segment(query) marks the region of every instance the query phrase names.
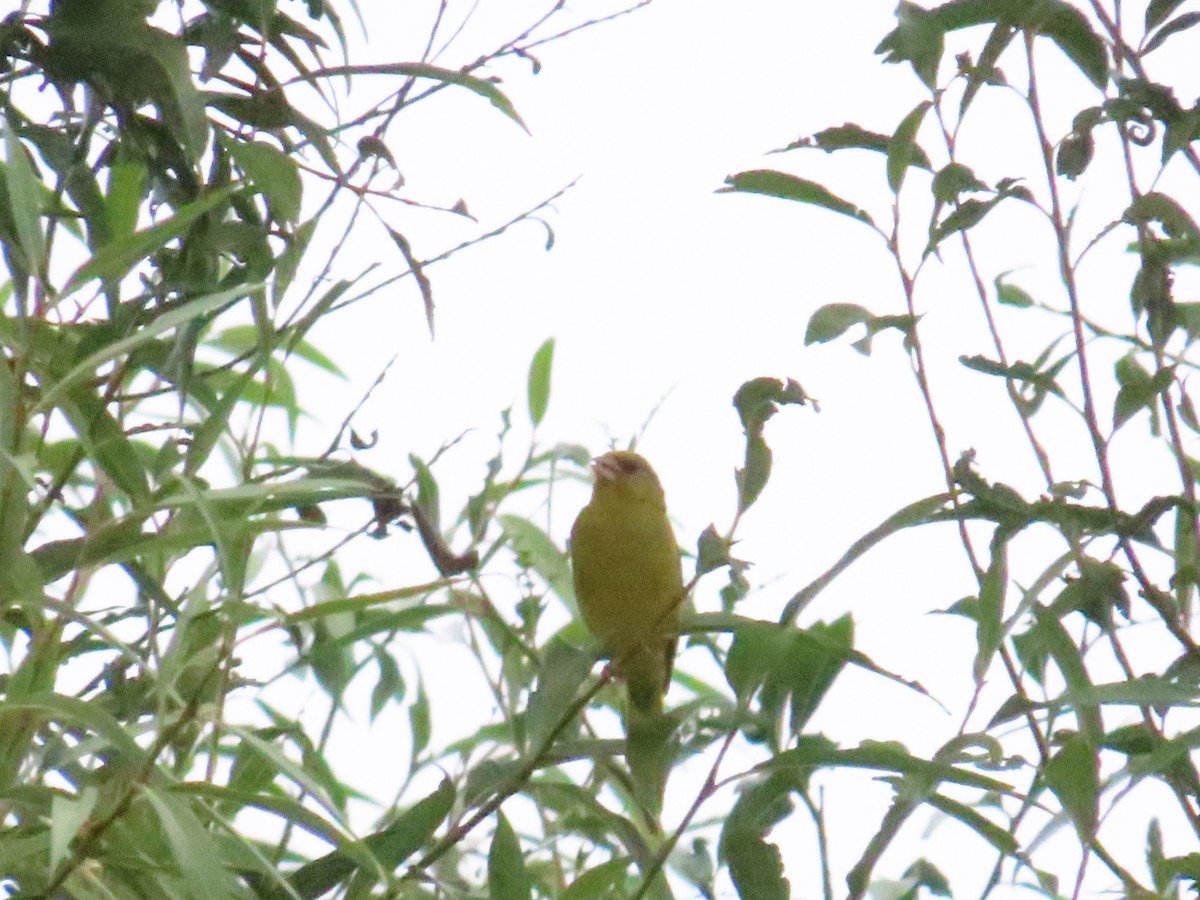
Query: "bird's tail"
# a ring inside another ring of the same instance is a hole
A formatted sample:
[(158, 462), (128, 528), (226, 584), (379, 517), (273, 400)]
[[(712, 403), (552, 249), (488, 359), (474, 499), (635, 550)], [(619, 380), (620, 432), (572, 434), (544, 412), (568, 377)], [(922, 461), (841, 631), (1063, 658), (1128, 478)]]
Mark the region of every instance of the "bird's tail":
[(646, 812), (649, 819), (657, 828), (667, 779), (678, 743), (674, 720), (664, 714), (663, 701), (673, 662), (675, 638), (667, 644), (628, 654), (621, 662), (621, 673), (625, 680), (628, 697), (625, 718), (627, 740), (626, 757), (632, 775), (638, 802)]

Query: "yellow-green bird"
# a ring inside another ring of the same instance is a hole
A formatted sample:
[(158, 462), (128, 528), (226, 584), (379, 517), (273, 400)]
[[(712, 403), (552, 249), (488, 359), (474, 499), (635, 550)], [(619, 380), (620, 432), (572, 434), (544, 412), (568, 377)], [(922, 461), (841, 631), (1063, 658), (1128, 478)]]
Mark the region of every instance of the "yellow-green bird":
[(662, 486), (654, 470), (642, 456), (629, 451), (609, 451), (592, 462), (595, 482), (591, 501), (580, 513), (572, 529), (570, 547), (576, 597), (585, 624), (612, 657), (614, 671), (625, 681), (632, 712), (653, 716), (662, 712), (663, 697), (671, 678), (684, 590), (679, 550), (667, 514)]

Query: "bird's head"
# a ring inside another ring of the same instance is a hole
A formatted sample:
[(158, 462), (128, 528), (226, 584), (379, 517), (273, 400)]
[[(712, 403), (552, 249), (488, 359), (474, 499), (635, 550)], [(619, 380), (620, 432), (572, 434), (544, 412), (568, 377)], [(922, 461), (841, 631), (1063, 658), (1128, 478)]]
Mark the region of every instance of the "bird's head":
[(594, 496), (607, 494), (625, 496), (633, 499), (647, 499), (662, 502), (663, 492), (659, 479), (650, 464), (641, 456), (631, 451), (613, 450), (598, 457), (591, 463), (595, 479)]

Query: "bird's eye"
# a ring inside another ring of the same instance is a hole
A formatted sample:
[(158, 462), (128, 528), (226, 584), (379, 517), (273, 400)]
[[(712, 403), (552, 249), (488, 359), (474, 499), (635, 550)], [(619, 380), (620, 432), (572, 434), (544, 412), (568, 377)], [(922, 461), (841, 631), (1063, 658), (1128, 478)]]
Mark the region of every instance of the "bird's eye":
[(628, 474), (632, 474), (638, 471), (642, 468), (641, 460), (636, 458), (622, 457), (619, 464), (623, 473)]

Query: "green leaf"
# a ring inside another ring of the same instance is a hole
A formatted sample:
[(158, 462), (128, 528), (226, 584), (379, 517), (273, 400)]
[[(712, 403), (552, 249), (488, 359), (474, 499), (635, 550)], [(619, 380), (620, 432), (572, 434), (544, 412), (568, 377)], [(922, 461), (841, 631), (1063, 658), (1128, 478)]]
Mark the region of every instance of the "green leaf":
[(1154, 191), (1138, 196), (1125, 211), (1123, 218), (1134, 225), (1144, 225), (1154, 221), (1160, 223), (1167, 236), (1193, 242), (1200, 241), (1200, 229), (1185, 208), (1171, 196)]
[(873, 317), (869, 310), (859, 305), (847, 303), (831, 303), (818, 308), (809, 319), (805, 336), (805, 345), (828, 342), (840, 336), (853, 326), (864, 323)]
[(760, 434), (747, 435), (744, 466), (735, 470), (735, 478), (738, 490), (738, 511), (743, 512), (756, 502), (770, 477), (773, 455), (769, 447)]
[(1142, 52), (1143, 57), (1162, 46), (1171, 36), (1188, 30), (1200, 23), (1200, 12), (1193, 11), (1181, 15), (1169, 22), (1160, 29), (1146, 42)]
[(785, 384), (778, 379), (760, 377), (743, 383), (735, 393), (733, 404), (738, 412), (746, 438), (745, 465), (735, 471), (739, 494), (739, 512), (748, 509), (757, 499), (769, 478), (771, 467), (771, 452), (763, 437), (764, 423), (775, 414), (781, 405), (807, 405), (811, 400), (797, 382), (789, 378)]
[(1118, 360), (1114, 367), (1116, 379), (1120, 387), (1114, 401), (1113, 417), (1115, 430), (1125, 424), (1130, 418), (1143, 409), (1147, 409), (1154, 415), (1157, 409), (1157, 399), (1169, 389), (1173, 378), (1173, 369), (1164, 369), (1153, 375), (1141, 366), (1134, 355), (1130, 353)]
[(629, 869), (629, 860), (625, 857), (616, 857), (584, 872), (559, 894), (559, 900), (605, 900), (618, 895), (616, 889), (618, 885), (622, 884)]
[(977, 649), (973, 670), (976, 683), (982, 683), (1003, 638), (1002, 624), (1005, 596), (1008, 581), (1007, 540), (999, 529), (991, 547), (992, 558), (981, 586), (977, 611)]
[(7, 596), (10, 602), (23, 601), (30, 604), (29, 609), (37, 609), (44, 600), (39, 567), (25, 549), (30, 512), (29, 495), (35, 485), (34, 478), (12, 454), (22, 443), (20, 410), (26, 404), (12, 366), (0, 360), (0, 596)]
[(575, 698), (579, 688), (588, 677), (595, 662), (595, 655), (579, 649), (555, 637), (543, 653), (538, 672), (537, 688), (531, 694), (525, 717), (526, 743), (535, 750), (541, 747), (560, 724)]
[(1112, 627), (1114, 622), (1113, 609), (1119, 611), (1128, 619), (1130, 615), (1131, 606), (1129, 597), (1123, 586), (1125, 572), (1113, 562), (1102, 562), (1085, 556), (1080, 560), (1080, 577), (1067, 580), (1067, 585), (1053, 602), (1052, 608), (1057, 615), (1063, 616), (1071, 612), (1080, 612), (1089, 620), (1107, 629)]
[(1200, 537), (1197, 533), (1195, 513), (1181, 504), (1176, 510), (1176, 516), (1174, 534), (1174, 555), (1175, 573), (1171, 583), (1175, 592), (1176, 608), (1181, 609), (1189, 609), (1196, 592), (1196, 586), (1200, 584)]
[(1103, 89), (1108, 80), (1109, 70), (1109, 60), (1105, 40), (1094, 31), (1086, 16), (1080, 10), (1061, 0), (1027, 0), (1027, 11), (1018, 24), (1029, 32), (1049, 36), (1062, 51), (1096, 87)]
[[(948, 881), (938, 868), (926, 859), (922, 858), (913, 862), (904, 872), (904, 879), (913, 884), (914, 888), (924, 887), (935, 896), (952, 897), (953, 895)], [(914, 891), (913, 897), (917, 896)]]
[(1095, 690), (1084, 662), (1080, 648), (1068, 633), (1054, 610), (1034, 605), (1033, 610), (1037, 639), (1044, 651), (1053, 659), (1067, 685), (1067, 704), (1073, 707), (1080, 730), (1089, 742), (1098, 743), (1103, 738), (1104, 730), (1099, 706), (1103, 699), (1093, 695)]
[(548, 338), (538, 349), (533, 356), (529, 371), (527, 389), (529, 413), (532, 425), (536, 428), (542, 421), (548, 408), (551, 386), (551, 374), (555, 342), (553, 338)]
[(510, 514), (502, 514), (497, 517), (497, 521), (518, 558), (519, 564), (537, 573), (564, 603), (577, 619), (578, 613), (569, 563), (566, 554), (558, 548), (544, 531), (527, 519)]
[(312, 632), (313, 639), (307, 655), (307, 661), (318, 683), (335, 704), (339, 705), (347, 687), (358, 671), (352, 648), (340, 640), (354, 624), (350, 616), (328, 615), (316, 621)]
[(953, 0), (927, 10), (905, 0), (897, 9), (898, 26), (884, 38), (875, 50), (889, 63), (909, 62), (927, 87), (936, 89), (938, 69), (944, 52), (944, 38), (948, 32), (983, 24), (992, 24), (998, 29), (1020, 29), (1031, 35), (1048, 36), (1094, 85), (1103, 89), (1108, 77), (1108, 57), (1105, 42), (1093, 29), (1083, 13), (1062, 0)]
[(976, 226), (1005, 196), (998, 195), (985, 200), (970, 198), (962, 201), (941, 221), (932, 223), (929, 230), (929, 241), (925, 250), (926, 254), (931, 253), (946, 238), (961, 231), (966, 231)]
[(874, 52), (883, 56), (886, 63), (896, 64), (909, 61), (917, 75), (929, 89), (936, 88), (938, 67), (944, 50), (944, 29), (932, 13), (907, 0), (901, 0), (896, 12), (897, 27), (879, 43)]
[(732, 192), (756, 193), (824, 208), (874, 226), (873, 220), (868, 213), (837, 196), (818, 183), (785, 173), (769, 170), (753, 170), (726, 177), (726, 187), (719, 189), (719, 193)]
[(192, 80), (187, 45), (182, 38), (154, 28), (144, 21), (151, 10), (120, 2), (96, 3), (57, 4), (45, 26), (50, 39), (46, 61), (47, 76), (58, 84), (85, 82), (101, 87), (104, 96), (121, 107), (136, 108), (152, 101), (161, 112), (163, 131), (179, 141), (191, 164), (200, 160), (207, 142), (207, 122), (204, 107)]
[(939, 26), (945, 32), (983, 24), (991, 24), (1020, 29), (1029, 34), (1048, 36), (1096, 87), (1103, 88), (1107, 82), (1109, 61), (1105, 42), (1093, 29), (1086, 16), (1078, 9), (1063, 0), (953, 0), (930, 11)]
[(715, 866), (709, 841), (700, 836), (692, 840), (690, 849), (685, 850), (677, 849), (671, 856), (672, 869), (698, 889), (701, 897), (715, 898)]
[(799, 734), (827, 694), (834, 680), (846, 665), (856, 666), (922, 693), (920, 685), (901, 678), (876, 665), (869, 657), (853, 648), (853, 620), (846, 615), (831, 623), (818, 623), (807, 629), (803, 629), (726, 614), (715, 613), (689, 616), (684, 623), (685, 632), (733, 630), (734, 640), (725, 663), (726, 678), (743, 708), (748, 707), (755, 696), (759, 697), (759, 723), (750, 738), (777, 748), (782, 737)]
[(148, 176), (146, 167), (142, 162), (120, 159), (109, 168), (108, 192), (104, 199), (105, 218), (110, 238), (127, 238), (135, 233), (142, 205), (146, 195)]
[(409, 453), (409, 462), (413, 467), (417, 484), (417, 503), (422, 509), (430, 524), (435, 530), (440, 529), (440, 490), (437, 481), (428, 465), (419, 457), (415, 454)]
[(1090, 846), (1095, 837), (1098, 820), (1098, 802), (1100, 790), (1100, 770), (1098, 754), (1088, 740), (1079, 734), (1070, 733), (1061, 738), (1061, 747), (1042, 768), (1042, 776), (1047, 786), (1058, 799), (1064, 810), (1074, 823), (1081, 841)]
[[(91, 280), (118, 281), (126, 276), (137, 263), (184, 233), (195, 221), (229, 202), (231, 195), (242, 188), (237, 185), (231, 185), (210, 192), (193, 202), (180, 207), (173, 216), (149, 228), (116, 238), (105, 246), (71, 275), (61, 292), (60, 299), (69, 296)], [(248, 293), (249, 287), (222, 292), (231, 295)]]
[(1019, 308), (1028, 308), (1034, 305), (1034, 300), (1026, 291), (1018, 286), (1006, 281), (1005, 278), (1012, 273), (1006, 272), (996, 276), (994, 283), (998, 301), (1003, 304)]
[(409, 725), (411, 734), (412, 746), (410, 758), (410, 771), (415, 768), (417, 763), (429, 744), (432, 730), (430, 708), (428, 697), (422, 682), (418, 680), (417, 698), (409, 708)]
[(49, 817), (51, 838), (50, 853), (50, 868), (55, 869), (67, 857), (70, 845), (92, 813), (98, 798), (98, 788), (94, 786), (83, 787), (78, 795), (68, 795), (56, 794), (52, 797)]
[(933, 194), (939, 205), (958, 201), (961, 194), (968, 192), (974, 192), (988, 190), (987, 185), (978, 179), (971, 168), (953, 161), (937, 172), (934, 178), (932, 188)]
[(943, 782), (1010, 796), (1019, 796), (1011, 785), (968, 768), (949, 764), (938, 759), (928, 760), (913, 755), (902, 745), (896, 742), (865, 741), (857, 747), (843, 749), (822, 735), (798, 736), (794, 747), (778, 754), (765, 766), (767, 770), (795, 770), (794, 778), (808, 778), (816, 768), (850, 768), (901, 774), (926, 787), (924, 798), (931, 796), (933, 787)]
[(103, 402), (84, 387), (76, 387), (60, 400), (59, 408), (77, 434), (90, 459), (101, 468), (138, 507), (149, 498), (149, 486), (146, 471), (139, 454), (125, 435), (120, 425), (108, 412)]
[(1147, 34), (1163, 22), (1185, 1), (1183, 0), (1151, 0), (1146, 8), (1144, 16), (1145, 30)]
[(862, 306), (846, 303), (834, 303), (820, 307), (810, 318), (806, 332), (805, 344), (824, 342), (837, 338), (856, 325), (864, 324), (866, 334), (851, 345), (856, 351), (864, 355), (870, 355), (874, 337), (881, 332), (890, 329), (896, 329), (905, 335), (905, 345), (909, 345), (917, 317), (908, 315), (875, 316)]
[(312, 82), (318, 79), (377, 74), (388, 75), (401, 75), (413, 78), (422, 78), (463, 87), (485, 98), (497, 109), (528, 132), (528, 130), (509, 99), (490, 81), (460, 71), (443, 68), (425, 63), (402, 63), (395, 63), (352, 66), (352, 65), (323, 68), (304, 73), (292, 81), (306, 80)]
[(170, 863), (179, 868), (189, 896), (236, 899), (245, 895), (234, 876), (221, 863), (221, 854), (212, 833), (201, 822), (182, 797), (160, 792), (147, 785), (141, 785), (140, 793), (154, 809), (161, 828), (161, 833), (170, 849)]
[(1095, 144), (1090, 130), (1082, 132), (1074, 132), (1064, 137), (1057, 150), (1055, 160), (1055, 173), (1071, 180), (1078, 178), (1086, 169), (1093, 159)]
[[(256, 746), (245, 741), (239, 741), (233, 752), (233, 758), (229, 776), (228, 786), (232, 791), (251, 796), (260, 792), (273, 783), (278, 772), (271, 759), (260, 752)], [(271, 728), (256, 729), (256, 736), (263, 742), (277, 741), (280, 730)], [(233, 810), (227, 808), (226, 812), (232, 814)]]
[[(360, 623), (359, 628), (372, 626), (371, 608), (383, 604), (390, 604), (416, 598), (424, 599), (437, 590), (452, 586), (453, 582), (447, 578), (435, 581), (381, 592), (324, 600), (306, 608), (284, 616), (283, 620), (291, 625), (335, 615), (354, 614), (354, 620)], [(430, 620), (455, 611), (455, 607), (446, 605), (436, 605), (430, 602), (423, 602), (409, 609), (390, 609), (379, 616), (389, 623), (386, 627), (395, 630), (417, 631)], [(356, 631), (352, 633), (359, 638), (376, 633), (376, 628), (366, 632)]]
[(855, 123), (847, 123), (843, 125), (827, 128), (810, 136), (804, 137), (792, 142), (785, 147), (771, 152), (780, 153), (802, 148), (817, 148), (829, 153), (849, 149), (861, 149), (886, 154), (891, 136), (870, 131)]
[(277, 219), (289, 223), (297, 222), (301, 211), (302, 193), (302, 184), (295, 160), (267, 143), (221, 137), (221, 142), (256, 189), (264, 195), (270, 202), (272, 212)]
[[(454, 786), (445, 778), (434, 792), (407, 810), (390, 826), (363, 839), (363, 843), (383, 871), (392, 871), (418, 850), (429, 838), (450, 812), (456, 796)], [(345, 851), (337, 850), (300, 868), (287, 879), (292, 890), (305, 900), (315, 900), (345, 881), (360, 868), (359, 863)], [(272, 896), (284, 897), (290, 895), (278, 890)]]
[(903, 119), (889, 142), (887, 154), (887, 177), (889, 186), (894, 194), (898, 194), (903, 183), (904, 177), (910, 166), (919, 166), (923, 160), (927, 163), (928, 157), (916, 142), (916, 137), (925, 116), (933, 104), (929, 101), (922, 101)]
[(386, 230), (401, 253), (411, 272), (421, 294), (428, 327), (432, 338), (434, 331), (434, 321), (435, 305), (431, 281), (425, 273), (423, 262), (417, 259), (407, 238), (403, 234), (388, 226)]
[(791, 895), (789, 882), (784, 873), (783, 860), (779, 847), (765, 840), (771, 829), (791, 813), (793, 806), (789, 794), (797, 785), (790, 772), (776, 772), (763, 781), (744, 790), (725, 820), (718, 846), (719, 859), (726, 865), (741, 900), (787, 900)]
[(40, 276), (46, 271), (45, 242), (42, 230), (41, 219), (42, 210), (40, 196), (42, 187), (11, 122), (4, 128), (6, 159), (5, 176), (6, 196), (8, 208), (20, 247), (30, 271)]
[(739, 702), (746, 705), (775, 669), (780, 666), (792, 644), (792, 632), (785, 628), (764, 623), (758, 626), (750, 625), (738, 629), (726, 660), (725, 675)]
[(831, 623), (817, 622), (802, 633), (795, 642), (788, 663), (785, 685), (790, 695), (789, 725), (793, 735), (799, 735), (818, 708), (853, 653), (854, 622), (847, 613)]
[(701, 534), (698, 540), (696, 571), (699, 576), (731, 564), (730, 544), (717, 533), (714, 525), (710, 524)]
[(8, 692), (4, 703), (0, 708), (0, 747), (6, 746), (11, 738), (13, 728), (24, 721), (51, 722), (74, 729), (81, 727), (93, 733), (107, 748), (106, 752), (112, 764), (127, 766), (131, 769), (147, 764), (146, 752), (131, 738), (122, 724), (98, 704), (46, 691), (26, 693), (18, 689), (20, 682), (16, 675), (9, 675)]
[(372, 723), (390, 702), (402, 702), (405, 694), (405, 682), (393, 657), (386, 649), (377, 647), (373, 652), (373, 656), (379, 669), (379, 677), (372, 691), (370, 701), (370, 716)]
[(488, 885), (490, 900), (529, 900), (532, 896), (532, 881), (526, 867), (520, 842), (504, 814), (498, 811), (496, 815), (497, 823), (488, 855)]
[(989, 843), (999, 853), (1005, 856), (1015, 856), (1020, 852), (1021, 848), (1017, 840), (1011, 832), (995, 823), (976, 809), (960, 801), (951, 799), (940, 793), (935, 793), (925, 798), (925, 803), (972, 829)]

